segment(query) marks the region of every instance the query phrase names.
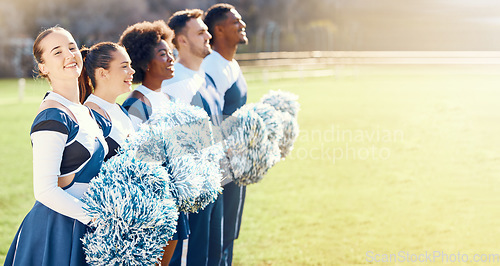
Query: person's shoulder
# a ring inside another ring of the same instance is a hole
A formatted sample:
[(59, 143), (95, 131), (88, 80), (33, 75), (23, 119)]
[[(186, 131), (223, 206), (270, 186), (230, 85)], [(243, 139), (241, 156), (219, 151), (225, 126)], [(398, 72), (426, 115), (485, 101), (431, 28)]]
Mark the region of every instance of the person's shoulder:
[(213, 52), (205, 57), (202, 63), (201, 67), (207, 72), (207, 70), (212, 68), (215, 67), (219, 67), (219, 68), (227, 64), (229, 62), (228, 61), (224, 59), (221, 55), (214, 51)]
[(93, 111), (104, 117), (108, 116), (107, 115), (103, 109), (99, 107), (96, 103), (88, 101), (83, 104), (88, 107)]
[(122, 105), (127, 111), (130, 107), (131, 106), (135, 104), (139, 101), (144, 104), (150, 106), (152, 105), (144, 94), (137, 90), (135, 90), (130, 93), (130, 94), (125, 100)]
[(241, 69), (239, 64), (237, 60), (235, 59), (234, 59), (229, 63), (231, 67), (239, 70)]
[(44, 100), (40, 105), (38, 111), (38, 113), (40, 113), (47, 109), (57, 109), (65, 113), (71, 114), (71, 113), (68, 108), (67, 108), (62, 104), (57, 101), (53, 100)]
[(146, 99), (147, 99), (143, 93), (137, 90), (133, 90), (135, 91), (132, 91), (127, 99), (134, 99), (144, 101)]
[(174, 65), (174, 77), (170, 79), (165, 80), (162, 82), (162, 86), (172, 84), (186, 79), (190, 79), (195, 73), (196, 72), (186, 67), (177, 61)]
[(175, 76), (170, 79), (163, 80), (161, 86), (162, 88), (167, 87), (171, 85), (179, 82), (190, 78), (190, 76), (186, 74), (186, 73), (179, 70), (178, 72), (178, 68), (175, 68)]
[(36, 116), (31, 127), (30, 134), (41, 131), (53, 131), (68, 135), (72, 131), (78, 128), (78, 125), (75, 118), (67, 108), (61, 104), (55, 101), (47, 100), (42, 103), (40, 107), (39, 111)]
[(76, 119), (72, 112), (65, 106), (57, 101), (53, 100), (44, 100), (41, 104), (38, 110), (37, 115), (41, 114), (53, 116), (68, 118), (74, 121), (76, 121)]
[(220, 60), (221, 56), (217, 56), (212, 54), (209, 54), (203, 61), (200, 68), (203, 72), (215, 79), (219, 76), (223, 76), (228, 73), (224, 70), (227, 68), (227, 61)]
[(140, 118), (144, 121), (148, 120), (150, 115), (152, 112), (151, 104), (147, 97), (142, 93), (140, 91), (134, 90), (124, 102), (123, 101), (122, 107), (126, 110), (128, 115)]

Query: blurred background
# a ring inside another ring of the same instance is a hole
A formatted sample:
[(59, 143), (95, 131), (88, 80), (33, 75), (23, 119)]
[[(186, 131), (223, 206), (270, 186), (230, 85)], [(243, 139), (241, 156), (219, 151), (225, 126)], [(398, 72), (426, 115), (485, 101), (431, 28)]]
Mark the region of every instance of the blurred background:
[[(291, 51), (497, 51), (500, 44), (500, 18), (497, 12), (500, 8), (500, 2), (492, 0), (422, 0), (418, 1), (404, 0), (311, 0), (307, 1), (291, 0), (233, 0), (228, 2), (236, 6), (248, 26), (249, 45), (240, 47), (239, 52), (245, 53)], [(128, 25), (145, 20), (168, 19), (173, 12), (187, 8), (199, 8), (205, 10), (210, 6), (221, 1), (207, 0), (88, 0), (84, 1), (66, 0), (0, 0), (0, 77), (15, 77), (30, 76), (32, 72), (32, 62), (31, 49), (33, 39), (42, 29), (56, 25), (64, 26), (72, 33), (79, 44), (89, 46), (99, 41), (117, 41), (121, 33)]]

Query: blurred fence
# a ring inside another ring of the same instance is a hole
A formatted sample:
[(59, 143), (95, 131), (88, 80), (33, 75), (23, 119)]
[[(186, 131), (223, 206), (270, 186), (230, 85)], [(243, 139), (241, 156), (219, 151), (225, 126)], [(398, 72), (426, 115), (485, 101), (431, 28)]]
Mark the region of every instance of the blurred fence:
[(351, 67), (375, 65), (445, 65), (476, 66), (500, 66), (500, 51), (311, 51), (307, 52), (267, 52), (259, 53), (237, 54), (236, 58), (242, 68), (250, 79), (261, 79), (265, 81), (270, 79), (330, 76), (338, 75), (342, 68), (347, 67)]
[[(359, 66), (382, 65), (441, 65), (500, 66), (500, 51), (308, 51), (306, 52), (269, 52), (236, 54), (236, 58), (245, 73), (246, 79), (261, 79), (265, 81), (271, 79), (306, 77), (335, 76), (342, 72), (343, 68), (355, 68)], [(31, 52), (33, 40), (25, 38), (0, 41), (0, 77), (30, 77), (33, 69), (33, 58)]]

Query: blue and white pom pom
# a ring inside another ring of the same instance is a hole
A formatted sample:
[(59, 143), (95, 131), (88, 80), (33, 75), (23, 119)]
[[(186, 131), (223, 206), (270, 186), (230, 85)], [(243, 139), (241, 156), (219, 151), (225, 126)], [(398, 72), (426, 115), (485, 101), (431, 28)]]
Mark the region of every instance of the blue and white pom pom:
[[(146, 124), (142, 125), (137, 133), (124, 148), (137, 150), (137, 156), (142, 160), (162, 162), (170, 174), (171, 188), (171, 193), (179, 209), (185, 212), (196, 212), (217, 199), (221, 191), (220, 180), (220, 172), (217, 162), (202, 159), (202, 151), (215, 145), (209, 117), (203, 109), (177, 102), (170, 102), (167, 106), (152, 116)], [(217, 171), (213, 170), (216, 164)]]
[(220, 165), (220, 162), (224, 155), (224, 151), (222, 145), (219, 143), (201, 150), (199, 160), (203, 163), (198, 166), (198, 174), (202, 176), (203, 182), (201, 189), (200, 195), (196, 199), (191, 211), (195, 212), (201, 209), (204, 209), (208, 204), (213, 203), (222, 192), (222, 188), (221, 184), (222, 176)]
[(298, 102), (298, 96), (294, 94), (289, 92), (277, 91), (271, 91), (265, 95), (261, 98), (261, 102), (269, 104), (277, 110), (282, 112), (283, 130), (282, 138), (279, 142), (279, 146), (281, 151), (281, 158), (283, 159), (293, 150), (293, 146), (296, 139), (299, 133), (299, 126), (297, 120), (297, 116), (300, 109), (300, 105)]
[(187, 173), (194, 179), (199, 180), (199, 194), (194, 197), (190, 197), (190, 201), (180, 206), (181, 210), (187, 212), (196, 212), (204, 208), (209, 204), (215, 201), (222, 191), (221, 182), (221, 174), (219, 161), (223, 154), (223, 150), (215, 143), (210, 119), (204, 110), (196, 106), (187, 105), (183, 103), (171, 102), (167, 109), (167, 113), (162, 115), (159, 120), (165, 121), (167, 132), (171, 145), (167, 145), (167, 154), (169, 162), (172, 163), (187, 156), (191, 158), (190, 160), (192, 167)]
[(284, 133), (282, 112), (279, 111), (272, 107), (271, 105), (263, 103), (252, 103), (245, 106), (255, 111), (263, 120), (265, 124), (265, 128), (268, 134), (269, 145), (272, 145), (271, 152), (267, 157), (269, 161), (268, 163), (271, 167), (281, 160), (280, 140), (281, 141)]
[(104, 163), (98, 176), (92, 179), (82, 200), (86, 205), (85, 209), (94, 220), (91, 224), (92, 229), (82, 238), (87, 262), (91, 265), (154, 265), (163, 253), (163, 248), (175, 232), (178, 216), (177, 209), (174, 202), (169, 196), (169, 176), (165, 169), (158, 164), (146, 163), (135, 160), (134, 151), (127, 151), (114, 156)]
[[(175, 203), (179, 210), (186, 211), (191, 208), (200, 193), (202, 181), (200, 176), (190, 174), (197, 168), (195, 160), (187, 154), (183, 154), (182, 148), (178, 144), (174, 142), (172, 134), (166, 134), (166, 132), (171, 130), (164, 120), (158, 120), (148, 123), (142, 124), (138, 131), (128, 139), (122, 150), (131, 151), (136, 151), (136, 158), (140, 161), (156, 163), (162, 165), (169, 175), (169, 194), (175, 201)], [(178, 154), (178, 156), (172, 156), (172, 154)]]
[(259, 182), (267, 172), (269, 168), (273, 166), (276, 161), (276, 156), (273, 142), (269, 140), (269, 134), (264, 121), (254, 109), (253, 105), (245, 105), (234, 113), (232, 117), (227, 119), (223, 123), (223, 129), (226, 140), (227, 151), (230, 163), (234, 176), (234, 180), (237, 185), (247, 185)]
[(87, 262), (92, 265), (149, 265), (156, 264), (163, 253), (163, 249), (175, 232), (178, 216), (178, 211), (195, 212), (216, 200), (222, 189), (220, 185), (221, 176), (219, 162), (223, 154), (223, 150), (220, 144), (215, 145), (208, 116), (202, 109), (183, 104), (171, 103), (161, 112), (157, 112), (147, 123), (142, 125), (139, 131), (131, 136), (116, 155), (103, 164), (99, 175), (92, 180), (83, 201), (87, 205), (86, 210), (95, 220), (91, 225), (94, 229), (82, 238), (87, 258)]

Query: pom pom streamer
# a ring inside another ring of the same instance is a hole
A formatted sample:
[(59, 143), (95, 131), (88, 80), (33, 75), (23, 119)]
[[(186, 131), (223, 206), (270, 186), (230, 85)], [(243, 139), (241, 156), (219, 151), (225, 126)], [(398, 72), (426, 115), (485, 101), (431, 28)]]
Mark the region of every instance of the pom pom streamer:
[[(177, 102), (171, 102), (159, 112), (155, 113), (139, 130), (124, 147), (125, 150), (130, 149), (137, 150), (137, 158), (145, 161), (158, 162), (164, 165), (169, 173), (171, 193), (180, 211), (189, 212), (196, 212), (215, 200), (222, 189), (220, 185), (221, 175), (220, 166), (217, 161), (203, 159), (202, 151), (215, 145), (211, 124), (208, 116), (203, 109)], [(219, 153), (224, 153), (219, 148)]]
[(295, 118), (297, 118), (298, 113), (300, 109), (300, 105), (298, 102), (298, 96), (294, 94), (289, 92), (285, 92), (280, 90), (276, 91), (271, 90), (270, 92), (262, 97), (260, 102), (268, 104), (272, 106), (277, 110), (288, 113)]
[(283, 136), (279, 141), (279, 148), (281, 152), (281, 158), (283, 159), (290, 153), (293, 148), (294, 143), (298, 136), (299, 132), (299, 126), (297, 121), (293, 116), (288, 113), (282, 113), (283, 125)]
[(271, 147), (272, 152), (267, 155), (269, 162), (270, 167), (274, 166), (276, 163), (280, 161), (281, 157), (280, 155), (281, 153), (279, 144), (281, 139), (283, 138), (283, 123), (282, 112), (278, 111), (268, 104), (262, 103), (257, 103), (255, 104), (249, 104), (248, 107), (255, 111), (263, 120), (265, 124), (265, 127), (268, 133), (268, 141), (272, 148)]
[(223, 124), (223, 130), (227, 138), (226, 140), (227, 150), (231, 167), (233, 171), (235, 183), (239, 185), (247, 185), (260, 181), (269, 168), (274, 164), (276, 155), (273, 152), (273, 144), (269, 139), (269, 134), (266, 129), (266, 125), (264, 121), (254, 109), (252, 105), (245, 105), (233, 114), (234, 119), (226, 119)]
[(202, 150), (200, 155), (200, 159), (203, 163), (202, 166), (204, 167), (199, 167), (198, 170), (204, 181), (202, 185), (201, 192), (199, 196), (195, 201), (193, 206), (193, 210), (202, 209), (217, 199), (218, 195), (222, 193), (222, 189), (221, 185), (222, 175), (220, 166), (222, 158), (226, 158), (225, 157), (224, 151), (222, 146), (219, 142), (218, 144), (208, 147)]
[(225, 147), (228, 157), (228, 162), (222, 164), (223, 168), (230, 168), (237, 185), (247, 185), (259, 182), (271, 167), (289, 154), (298, 135), (299, 131), (297, 120), (297, 116), (300, 109), (297, 96), (289, 92), (275, 91), (270, 91), (270, 93), (264, 95), (259, 103), (245, 105), (234, 113), (232, 117), (224, 120), (220, 135), (226, 137), (225, 143)]
[(179, 211), (196, 212), (217, 199), (222, 189), (220, 183), (222, 177), (219, 162), (224, 154), (222, 146), (214, 143), (212, 130), (208, 116), (202, 109), (180, 103), (170, 103), (160, 112), (155, 113), (137, 132), (128, 138), (119, 153), (104, 163), (98, 176), (91, 181), (88, 191), (82, 200), (86, 205), (86, 211), (95, 219), (91, 224), (93, 230), (84, 236), (83, 241), (88, 263), (92, 265), (155, 265), (163, 253), (163, 248), (175, 232)]
[(284, 159), (293, 149), (293, 145), (297, 137), (299, 132), (299, 128), (297, 120), (297, 116), (300, 109), (300, 105), (298, 102), (298, 96), (294, 94), (289, 92), (279, 91), (271, 91), (265, 95), (261, 98), (261, 102), (269, 104), (277, 110), (282, 112), (283, 133), (280, 141), (279, 142), (279, 147), (281, 151), (281, 158)]
[(175, 232), (178, 216), (177, 209), (168, 192), (168, 184), (169, 176), (166, 170), (158, 164), (147, 163), (136, 161), (132, 151), (123, 152), (104, 163), (98, 176), (91, 181), (88, 190), (82, 200), (86, 205), (85, 209), (94, 220), (91, 224), (93, 229), (82, 238), (87, 261), (90, 265), (151, 265), (156, 263), (163, 253), (163, 248)]

